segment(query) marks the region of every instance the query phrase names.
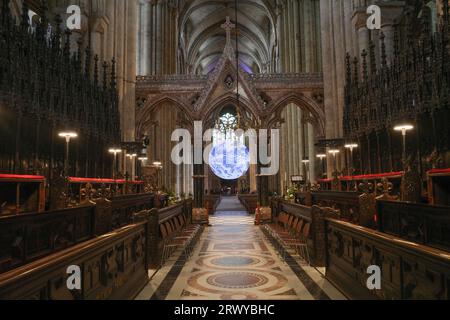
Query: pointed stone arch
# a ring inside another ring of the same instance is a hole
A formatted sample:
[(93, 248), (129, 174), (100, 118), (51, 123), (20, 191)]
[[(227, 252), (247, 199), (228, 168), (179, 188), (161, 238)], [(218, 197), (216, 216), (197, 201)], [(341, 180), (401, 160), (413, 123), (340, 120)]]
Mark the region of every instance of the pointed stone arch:
[(313, 116), (312, 123), (315, 127), (317, 131), (317, 136), (325, 136), (325, 113), (323, 107), (313, 99), (304, 95), (304, 94), (296, 92), (290, 92), (274, 101), (269, 105), (266, 114), (268, 115), (266, 119), (266, 125), (270, 128), (277, 122), (281, 120), (281, 114), (283, 110), (287, 105), (291, 104), (295, 104), (300, 108), (310, 112)]
[[(213, 116), (217, 115), (218, 111), (222, 110), (222, 108), (228, 104), (236, 106), (238, 102), (235, 95), (229, 94), (225, 94), (227, 95), (222, 96), (215, 100), (210, 102), (207, 107), (202, 111), (204, 111), (202, 119), (206, 121), (206, 124), (210, 122)], [(251, 116), (252, 119), (248, 119), (245, 113), (243, 116), (245, 121), (252, 120), (257, 121), (259, 118), (259, 114), (258, 109), (254, 108), (250, 102), (244, 99), (239, 99), (239, 105), (240, 109), (246, 113), (248, 112)]]
[(164, 103), (168, 103), (174, 105), (178, 110), (182, 111), (189, 121), (192, 122), (194, 121), (194, 116), (192, 115), (191, 108), (186, 105), (184, 101), (175, 96), (171, 95), (164, 95), (156, 98), (148, 99), (147, 103), (140, 109), (136, 113), (136, 119), (138, 119), (136, 126), (136, 134), (138, 137), (142, 135), (143, 131), (147, 124), (151, 123), (153, 121), (152, 116), (156, 111), (164, 105)]

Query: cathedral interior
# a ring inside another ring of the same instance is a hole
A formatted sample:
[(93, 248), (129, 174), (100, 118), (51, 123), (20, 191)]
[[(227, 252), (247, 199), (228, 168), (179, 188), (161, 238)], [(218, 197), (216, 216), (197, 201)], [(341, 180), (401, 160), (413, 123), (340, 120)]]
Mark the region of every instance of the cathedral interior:
[(450, 0), (4, 0), (0, 2), (0, 300), (450, 300)]

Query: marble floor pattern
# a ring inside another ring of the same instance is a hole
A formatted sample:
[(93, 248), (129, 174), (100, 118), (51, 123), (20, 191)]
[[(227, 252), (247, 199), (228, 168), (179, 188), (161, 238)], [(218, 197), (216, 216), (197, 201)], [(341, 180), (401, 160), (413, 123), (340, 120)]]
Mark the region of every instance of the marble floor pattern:
[(148, 285), (136, 299), (171, 300), (312, 300), (345, 299), (343, 295), (325, 280), (320, 270), (305, 265), (299, 260), (288, 254), (286, 261), (281, 260), (272, 244), (273, 240), (263, 233), (261, 229), (254, 225), (254, 218), (247, 213), (236, 198), (223, 198), (215, 215), (210, 218), (211, 226), (205, 229), (196, 248), (193, 257), (186, 262), (181, 254), (175, 255), (169, 263), (155, 274)]

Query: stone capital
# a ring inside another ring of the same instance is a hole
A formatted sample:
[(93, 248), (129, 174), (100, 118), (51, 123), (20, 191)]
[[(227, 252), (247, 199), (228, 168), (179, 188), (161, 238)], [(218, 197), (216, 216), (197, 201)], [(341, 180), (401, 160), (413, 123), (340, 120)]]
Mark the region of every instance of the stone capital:
[(361, 8), (358, 8), (353, 11), (352, 22), (356, 29), (357, 30), (361, 29), (362, 28), (366, 28), (367, 26), (367, 20), (369, 16), (367, 14), (367, 8), (359, 7)]

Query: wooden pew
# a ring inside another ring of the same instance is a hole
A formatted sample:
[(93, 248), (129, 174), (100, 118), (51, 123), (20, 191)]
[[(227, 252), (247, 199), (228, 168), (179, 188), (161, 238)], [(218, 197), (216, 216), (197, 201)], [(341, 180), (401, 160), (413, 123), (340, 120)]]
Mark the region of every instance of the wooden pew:
[(77, 244), (95, 237), (96, 233), (96, 207), (93, 205), (48, 212), (13, 215), (0, 217), (0, 273), (4, 272)]
[(388, 201), (377, 201), (378, 229), (379, 231), (405, 239), (409, 241), (450, 251), (450, 207), (442, 206), (431, 206), (433, 205)]
[[(327, 256), (326, 267), (326, 278), (341, 289), (346, 296), (352, 299), (434, 299), (450, 299), (450, 283), (445, 279), (450, 279), (450, 253), (404, 240), (400, 238), (335, 219), (325, 219), (327, 232), (326, 243)], [(371, 290), (367, 289), (368, 266), (378, 265), (381, 269), (381, 290)]]
[(220, 195), (208, 194), (209, 195), (205, 195), (204, 199), (205, 207), (208, 211), (209, 215), (211, 215), (215, 213), (216, 209), (220, 202)]
[(25, 175), (0, 174), (0, 216), (4, 215), (24, 213), (35, 212), (43, 212), (45, 209), (45, 177), (41, 176)]
[[(166, 208), (155, 210), (154, 223), (157, 225), (152, 227), (154, 231), (150, 242), (149, 267), (152, 268), (157, 268), (161, 266), (161, 260), (165, 241), (169, 235), (165, 224), (170, 224), (172, 228), (182, 221), (185, 225), (182, 227), (188, 227), (192, 222), (192, 200), (184, 200), (174, 205)], [(178, 217), (183, 216), (181, 220)], [(176, 218), (178, 221), (174, 222)]]
[[(143, 221), (122, 228), (98, 238), (89, 240), (21, 267), (0, 275), (0, 300), (106, 300), (133, 299), (142, 289), (148, 281), (148, 240), (147, 233), (149, 229), (148, 222)], [(82, 272), (82, 290), (69, 290), (66, 285), (69, 274), (67, 272), (69, 266), (78, 266)]]
[(337, 218), (337, 212), (330, 208), (321, 208), (317, 206), (309, 207), (293, 203), (280, 199), (272, 199), (272, 204), (271, 202), (273, 223), (277, 224), (280, 214), (285, 213), (294, 217), (300, 218), (303, 222), (303, 224), (310, 224), (310, 230), (309, 237), (307, 240), (308, 249), (312, 266), (321, 267), (325, 266), (325, 255), (326, 251), (325, 244), (325, 223), (324, 221), (325, 217), (333, 217)]
[(242, 204), (250, 214), (255, 214), (258, 202), (258, 195), (256, 194), (241, 194), (237, 196)]

